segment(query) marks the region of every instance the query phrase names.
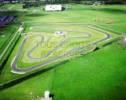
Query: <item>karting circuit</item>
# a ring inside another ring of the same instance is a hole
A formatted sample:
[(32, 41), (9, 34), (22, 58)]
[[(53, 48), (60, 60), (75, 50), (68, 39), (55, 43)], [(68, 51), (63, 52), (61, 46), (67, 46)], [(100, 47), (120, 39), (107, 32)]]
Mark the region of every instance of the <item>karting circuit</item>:
[[(96, 27), (94, 26), (82, 24), (66, 23), (55, 23), (53, 24), (51, 23), (47, 25), (47, 26), (51, 26), (49, 30), (42, 31), (48, 27), (46, 27), (46, 23), (44, 26), (39, 25), (31, 25), (28, 31), (25, 35), (22, 36), (22, 42), (11, 63), (11, 72), (13, 73), (20, 74), (24, 74), (44, 67), (54, 63), (63, 61), (71, 58), (77, 56), (81, 55), (86, 54), (94, 50), (100, 42), (100, 44), (103, 42), (108, 42), (108, 40), (112, 39), (113, 35), (112, 33)], [(56, 27), (54, 27), (58, 24), (60, 24)]]
[(126, 100), (126, 67), (123, 65), (126, 65), (126, 6), (124, 0), (0, 0), (0, 100), (68, 100)]

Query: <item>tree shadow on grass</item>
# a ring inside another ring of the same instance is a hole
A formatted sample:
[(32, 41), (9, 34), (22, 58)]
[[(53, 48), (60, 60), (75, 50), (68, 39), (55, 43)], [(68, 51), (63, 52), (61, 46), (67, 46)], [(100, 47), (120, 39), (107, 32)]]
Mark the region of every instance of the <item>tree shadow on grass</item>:
[(94, 10), (101, 11), (114, 14), (126, 14), (126, 10), (119, 9), (115, 8), (99, 8), (97, 9), (92, 9)]
[(26, 11), (20, 11), (12, 10), (10, 11), (6, 10), (4, 11), (0, 11), (0, 15), (3, 16), (7, 15), (10, 16), (8, 15), (13, 16), (21, 16), (19, 15), (23, 16), (22, 15), (34, 17), (43, 16), (47, 15), (39, 12), (29, 13)]
[(33, 17), (45, 16), (47, 14), (37, 13), (32, 13), (30, 14), (26, 14), (26, 16)]
[(4, 11), (0, 11), (0, 15), (3, 16), (7, 15), (10, 16), (8, 15), (12, 16), (16, 16), (21, 15), (25, 13), (24, 11), (16, 11), (14, 10), (10, 11), (6, 10)]
[(12, 80), (6, 83), (1, 85), (0, 83), (0, 90), (4, 90), (5, 89), (13, 86), (26, 80), (41, 74), (56, 68), (59, 67), (59, 66), (64, 64), (68, 62), (68, 60), (61, 62), (55, 65), (45, 69), (35, 72), (34, 72), (30, 74), (17, 79)]
[[(112, 89), (109, 90), (108, 94), (109, 100), (126, 100), (126, 78), (123, 78), (119, 80), (117, 84), (116, 82), (115, 85)], [(121, 78), (121, 77), (120, 76), (120, 78)]]

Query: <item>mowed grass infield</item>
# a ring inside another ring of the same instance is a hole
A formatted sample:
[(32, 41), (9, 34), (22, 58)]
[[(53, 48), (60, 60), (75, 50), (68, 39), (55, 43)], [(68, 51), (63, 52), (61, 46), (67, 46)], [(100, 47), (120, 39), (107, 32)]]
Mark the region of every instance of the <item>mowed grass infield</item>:
[[(53, 94), (54, 92), (54, 99), (57, 100), (93, 100), (91, 99), (98, 100), (117, 100), (124, 99), (126, 98), (124, 94), (126, 93), (125, 88), (125, 71), (126, 73), (125, 68), (126, 49), (119, 44), (118, 42), (115, 42), (111, 44), (104, 47), (99, 50), (80, 57), (75, 58), (71, 59), (65, 63), (63, 63), (59, 65), (53, 69), (42, 73), (40, 72), (36, 74), (30, 78), (9, 88), (5, 89), (0, 92), (0, 99), (7, 100), (15, 99), (20, 100), (21, 100), (25, 98), (25, 100), (30, 100), (32, 99), (39, 100), (42, 96), (45, 90), (50, 90)], [(125, 32), (125, 24), (126, 26), (125, 17), (124, 18), (125, 14), (126, 9), (125, 6), (116, 5), (110, 6), (100, 6), (93, 8), (89, 6), (79, 5), (72, 5), (72, 8), (63, 12), (51, 13), (42, 13), (42, 15), (37, 18), (33, 16), (26, 16), (24, 20), (26, 21), (27, 25), (26, 33), (28, 33), (30, 28), (30, 24), (39, 22), (43, 23), (56, 22), (69, 22), (78, 23), (93, 24), (104, 27), (104, 28), (109, 29), (116, 31), (118, 35), (121, 35), (121, 33)], [(21, 75), (16, 75), (10, 72), (11, 67), (10, 66), (11, 62), (21, 43), (22, 43), (23, 37), (22, 37), (16, 46), (7, 63), (0, 77), (4, 81), (14, 78)], [(43, 30), (49, 32), (52, 26), (51, 27), (46, 29), (45, 27), (39, 31)], [(117, 10), (118, 8), (121, 12), (113, 12)], [(28, 21), (28, 19), (32, 19), (33, 22)], [(75, 30), (71, 35), (75, 34), (76, 36)], [(81, 30), (81, 31), (84, 29), (78, 29), (78, 31)], [(68, 30), (64, 31), (67, 32)], [(68, 15), (67, 17), (65, 16)], [(75, 17), (70, 17), (73, 16)], [(58, 24), (57, 27), (59, 26)], [(12, 97), (13, 94), (13, 99)], [(23, 96), (18, 96), (21, 95)]]

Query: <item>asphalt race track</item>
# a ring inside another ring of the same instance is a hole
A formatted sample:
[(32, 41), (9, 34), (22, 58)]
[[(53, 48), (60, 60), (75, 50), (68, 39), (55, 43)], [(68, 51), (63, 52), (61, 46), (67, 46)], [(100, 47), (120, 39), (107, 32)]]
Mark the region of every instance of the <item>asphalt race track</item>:
[[(73, 55), (77, 52), (80, 52), (81, 53), (83, 49), (87, 47), (87, 45), (85, 46), (80, 46), (73, 48), (70, 50), (61, 55), (60, 55), (48, 60), (48, 61), (43, 62), (37, 65), (29, 66), (26, 68), (20, 68), (17, 64), (18, 61), (20, 56), (21, 56), (22, 52), (22, 48), (23, 49), (25, 44), (28, 40), (30, 36), (31, 35), (27, 35), (24, 39), (21, 45), (20, 46), (18, 51), (11, 64), (12, 69), (11, 72), (13, 73), (20, 74), (24, 74), (28, 72), (30, 72), (45, 66), (58, 61), (61, 59), (65, 58), (64, 57)], [(67, 42), (71, 39), (75, 39), (74, 38), (78, 39), (82, 38), (83, 39), (90, 38), (92, 37), (92, 33), (91, 35), (89, 31), (89, 33), (82, 33), (86, 35), (82, 36), (80, 36), (66, 37), (58, 43), (57, 44), (53, 49), (48, 52), (48, 53), (41, 57), (34, 57), (33, 58), (32, 53), (40, 44), (42, 45), (44, 41), (44, 36), (41, 34), (39, 34), (35, 35), (41, 37), (41, 40), (40, 41), (36, 43), (36, 45), (31, 48), (27, 53), (27, 57), (33, 61), (41, 61), (48, 57), (49, 56), (60, 48)], [(101, 32), (104, 36), (104, 38), (100, 39), (99, 40), (94, 42), (91, 44), (89, 45), (91, 45), (94, 47), (93, 50), (97, 45), (98, 43), (102, 42), (111, 38), (111, 35), (106, 32), (103, 31), (95, 28), (91, 26), (92, 27), (88, 26), (91, 29)], [(67, 31), (68, 33), (73, 31)], [(78, 31), (77, 31), (78, 33), (80, 32)]]

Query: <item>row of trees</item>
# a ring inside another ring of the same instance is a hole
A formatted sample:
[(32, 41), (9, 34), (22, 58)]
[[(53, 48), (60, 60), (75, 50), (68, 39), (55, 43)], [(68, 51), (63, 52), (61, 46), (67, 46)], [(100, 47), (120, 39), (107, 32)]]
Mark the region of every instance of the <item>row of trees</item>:
[(37, 2), (41, 3), (39, 2), (44, 3), (53, 3), (51, 4), (56, 3), (72, 3), (70, 2), (79, 3), (92, 2), (101, 1), (99, 2), (112, 3), (126, 3), (126, 0), (0, 0), (0, 2), (10, 2), (10, 3), (15, 1), (16, 2)]
[(97, 1), (101, 2), (110, 3), (110, 4), (115, 3), (123, 3), (121, 4), (126, 3), (126, 0), (66, 0), (69, 2), (73, 2), (80, 3), (89, 1), (92, 2), (97, 2)]
[[(47, 3), (69, 3), (73, 2), (78, 3), (83, 3), (88, 1), (93, 2), (101, 1), (102, 2), (109, 3), (113, 4), (111, 3), (126, 3), (126, 0), (39, 0), (39, 1)], [(26, 0), (26, 1), (27, 1), (28, 0)], [(32, 1), (33, 0), (31, 0), (31, 1)]]
[(3, 3), (10, 3), (19, 2), (19, 0), (0, 0), (0, 4)]

